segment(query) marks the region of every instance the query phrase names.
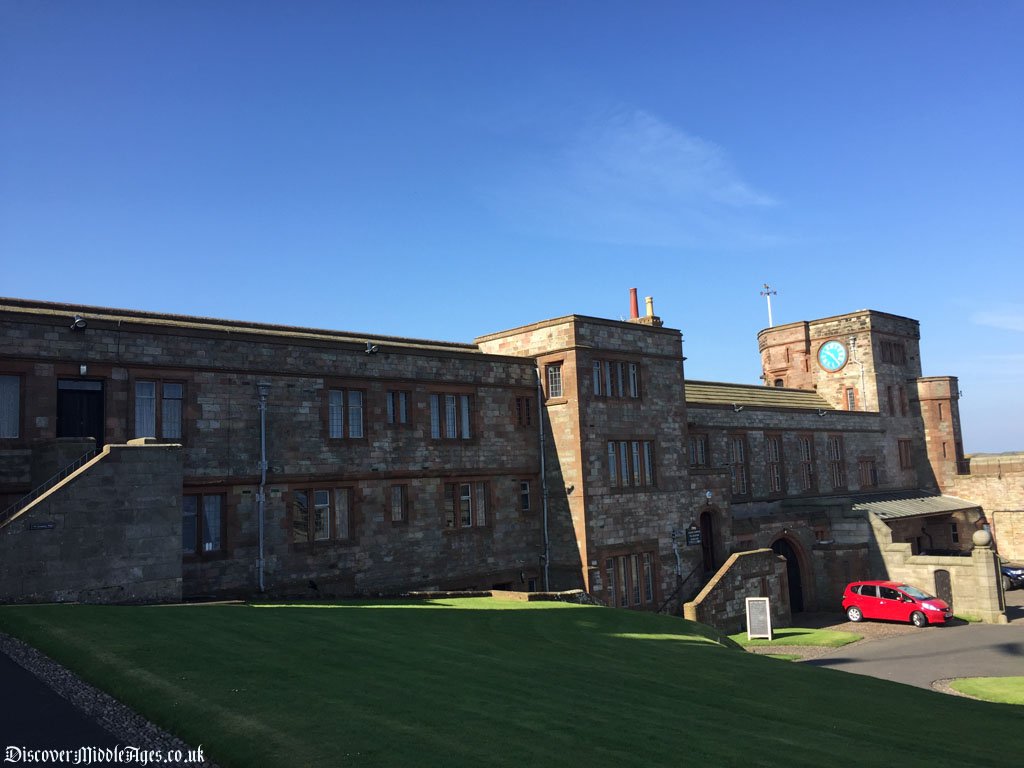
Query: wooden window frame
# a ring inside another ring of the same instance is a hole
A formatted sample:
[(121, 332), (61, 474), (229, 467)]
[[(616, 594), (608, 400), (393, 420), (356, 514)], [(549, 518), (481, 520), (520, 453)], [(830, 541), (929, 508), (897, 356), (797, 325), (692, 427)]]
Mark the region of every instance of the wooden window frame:
[(611, 400), (643, 400), (643, 381), (641, 362), (626, 359), (596, 358), (592, 361), (591, 370), (592, 393), (594, 397)]
[(531, 479), (520, 479), (518, 495), (519, 499), (519, 512), (523, 514), (529, 514), (534, 511), (533, 490), (533, 485)]
[(897, 439), (900, 469), (913, 469), (913, 441), (909, 439)]
[[(494, 506), (491, 494), (491, 484), (488, 480), (470, 479), (454, 479), (444, 482), (441, 487), (441, 498), (442, 526), (446, 532), (451, 533), (490, 529), (492, 525)], [(468, 499), (469, 506), (467, 511), (463, 505)], [(465, 516), (468, 511), (469, 522), (467, 525)]]
[[(412, 391), (403, 389), (387, 389), (385, 393), (385, 419), (388, 427), (399, 429), (407, 429), (412, 427), (413, 400)], [(401, 406), (404, 401), (404, 420)]]
[(807, 433), (797, 434), (798, 474), (800, 491), (806, 494), (817, 494), (817, 476), (815, 464), (815, 443), (813, 434)]
[(888, 363), (898, 365), (905, 365), (907, 360), (905, 342), (892, 340), (883, 340), (880, 341), (880, 355), (882, 363)]
[[(476, 415), (476, 397), (474, 392), (451, 390), (429, 392), (428, 406), (430, 423), (429, 427), (431, 440), (453, 442), (474, 440), (478, 430), (475, 423)], [(453, 398), (454, 406), (454, 435), (448, 434), (448, 398)], [(435, 431), (435, 417), (436, 415), (437, 430)]]
[[(187, 381), (182, 379), (164, 378), (159, 376), (133, 375), (130, 380), (130, 400), (129, 411), (131, 418), (131, 428), (129, 433), (136, 439), (146, 437), (155, 439), (161, 442), (185, 444), (187, 431), (188, 391)], [(138, 384), (152, 384), (154, 388), (153, 406), (154, 412), (154, 435), (139, 435), (138, 416)], [(180, 410), (177, 436), (168, 436), (164, 434), (166, 413), (165, 401), (180, 401)], [(164, 389), (168, 386), (181, 386), (181, 398), (166, 397)]]
[[(727, 462), (730, 470), (731, 486), (733, 497), (747, 498), (751, 496), (749, 461), (749, 446), (746, 433), (729, 433), (727, 437)], [(738, 446), (742, 454), (738, 461), (735, 454)]]
[(709, 434), (705, 432), (699, 433), (690, 433), (688, 443), (689, 457), (689, 466), (692, 468), (707, 468), (711, 466), (710, 457), (710, 441)]
[(2, 370), (0, 373), (0, 377), (14, 379), (15, 383), (17, 402), (13, 416), (14, 420), (14, 434), (4, 435), (0, 434), (0, 441), (20, 441), (25, 437), (24, 432), (25, 388), (24, 376), (19, 373)]
[[(368, 440), (368, 404), (367, 391), (364, 386), (352, 386), (342, 383), (329, 383), (324, 389), (323, 407), (324, 411), (324, 425), (326, 437), (330, 442), (359, 442)], [(331, 434), (335, 426), (332, 422), (333, 396), (336, 392), (341, 394), (341, 435)], [(360, 435), (352, 435), (352, 411), (351, 394), (358, 394), (360, 398), (359, 410), (360, 414)]]
[[(765, 459), (766, 477), (769, 496), (784, 496), (786, 492), (785, 461), (785, 456), (782, 433), (765, 433)], [(773, 444), (775, 448), (773, 458)]]
[[(404, 483), (396, 483), (388, 486), (388, 500), (389, 518), (393, 526), (397, 526), (408, 525), (410, 518), (409, 512), (410, 508), (409, 485)], [(396, 519), (396, 491), (398, 495), (398, 516)]]
[(641, 491), (657, 487), (657, 478), (654, 440), (639, 438), (608, 440), (606, 446), (607, 476), (610, 488), (620, 491)]
[(829, 476), (833, 490), (846, 490), (848, 486), (847, 470), (845, 464), (845, 449), (842, 435), (830, 434), (827, 437), (827, 448), (826, 453), (829, 469)]
[(545, 364), (545, 385), (546, 397), (550, 399), (561, 399), (565, 397), (564, 391), (564, 380), (562, 374), (563, 361), (556, 361)]
[[(182, 510), (183, 528), (182, 553), (184, 561), (195, 561), (215, 559), (221, 559), (227, 557), (227, 521), (228, 513), (227, 492), (222, 489), (185, 489), (182, 494)], [(205, 502), (206, 498), (218, 498), (220, 502), (219, 547), (215, 549), (205, 549), (204, 519), (206, 513)], [(187, 499), (197, 499), (195, 517), (195, 548), (192, 552), (184, 550), (184, 531), (185, 501)]]
[(526, 429), (534, 427), (535, 406), (534, 401), (534, 397), (530, 395), (516, 395), (514, 398), (514, 419), (517, 427)]
[(877, 467), (877, 463), (874, 457), (860, 457), (858, 460), (858, 471), (860, 486), (863, 489), (873, 489), (879, 487), (879, 476)]
[[(355, 542), (355, 487), (351, 485), (328, 483), (319, 483), (290, 489), (288, 501), (289, 541), (294, 548), (302, 549), (335, 544), (350, 544)], [(315, 495), (318, 491), (328, 493), (329, 524), (330, 528), (327, 537), (317, 538), (315, 528)], [(307, 527), (306, 536), (301, 539), (296, 537), (296, 523), (299, 506), (298, 499), (300, 494), (305, 494), (307, 498)], [(338, 513), (338, 498), (342, 495), (346, 497), (347, 513), (343, 528)], [(313, 503), (308, 503), (311, 498)]]
[(660, 598), (657, 554), (655, 550), (643, 548), (634, 550), (617, 550), (603, 553), (599, 560), (604, 572), (604, 588), (606, 603), (611, 607), (637, 609), (644, 609), (656, 607)]

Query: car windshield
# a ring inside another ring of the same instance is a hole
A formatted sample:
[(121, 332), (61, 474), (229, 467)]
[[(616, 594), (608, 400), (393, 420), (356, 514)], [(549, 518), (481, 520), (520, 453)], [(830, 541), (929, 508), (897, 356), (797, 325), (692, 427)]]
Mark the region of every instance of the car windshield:
[(900, 584), (899, 589), (912, 597), (920, 600), (933, 598), (933, 596), (915, 587), (904, 584)]

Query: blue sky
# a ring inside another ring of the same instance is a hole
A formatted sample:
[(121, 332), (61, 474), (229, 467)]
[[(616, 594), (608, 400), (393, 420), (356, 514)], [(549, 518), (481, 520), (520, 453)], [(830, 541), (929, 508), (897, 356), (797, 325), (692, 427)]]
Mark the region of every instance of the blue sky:
[(924, 374), (959, 376), (967, 451), (1024, 450), (1024, 419), (1004, 407), (1024, 377), (1024, 186), (1024, 4), (1017, 2), (407, 2), (63, 2), (0, 0), (0, 295), (458, 341), (570, 312), (616, 318), (628, 314), (628, 288), (654, 296), (656, 313), (685, 333), (688, 377), (758, 383), (757, 331), (768, 324), (761, 283), (772, 283), (776, 324), (871, 308), (921, 320)]

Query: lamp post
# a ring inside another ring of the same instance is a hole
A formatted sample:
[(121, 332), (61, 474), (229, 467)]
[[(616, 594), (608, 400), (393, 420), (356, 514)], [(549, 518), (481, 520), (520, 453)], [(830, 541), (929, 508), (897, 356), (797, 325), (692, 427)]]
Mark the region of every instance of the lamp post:
[(258, 407), (260, 415), (260, 483), (257, 496), (258, 546), (258, 559), (257, 563), (258, 575), (258, 588), (260, 593), (264, 593), (265, 549), (264, 520), (265, 500), (265, 489), (267, 469), (266, 442), (266, 408), (271, 384), (267, 382), (257, 382), (256, 386), (259, 399)]

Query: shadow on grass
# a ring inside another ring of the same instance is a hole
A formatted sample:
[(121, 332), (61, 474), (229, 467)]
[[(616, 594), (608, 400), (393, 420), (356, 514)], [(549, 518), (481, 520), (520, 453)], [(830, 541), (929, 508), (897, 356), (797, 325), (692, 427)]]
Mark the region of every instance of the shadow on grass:
[[(634, 766), (675, 765), (685, 752), (688, 764), (749, 765), (756, 756), (774, 756), (759, 765), (853, 764), (830, 762), (867, 730), (879, 735), (858, 757), (858, 764), (926, 765), (905, 743), (904, 732), (956, 719), (964, 734), (948, 746), (946, 764), (1013, 765), (1009, 743), (991, 744), (986, 732), (1016, 733), (1008, 716), (961, 701), (931, 700), (927, 692), (838, 672), (771, 663), (752, 654), (722, 652), (722, 638), (710, 628), (674, 617), (592, 606), (446, 598), (442, 600), (373, 600), (186, 607), (170, 610), (91, 606), (44, 606), (0, 608), (0, 628), (23, 637), (192, 743), (208, 745), (220, 765), (337, 766), (340, 755), (357, 754), (366, 765), (473, 766), (564, 765), (566, 754), (581, 764)], [(901, 732), (887, 728), (899, 716)]]

